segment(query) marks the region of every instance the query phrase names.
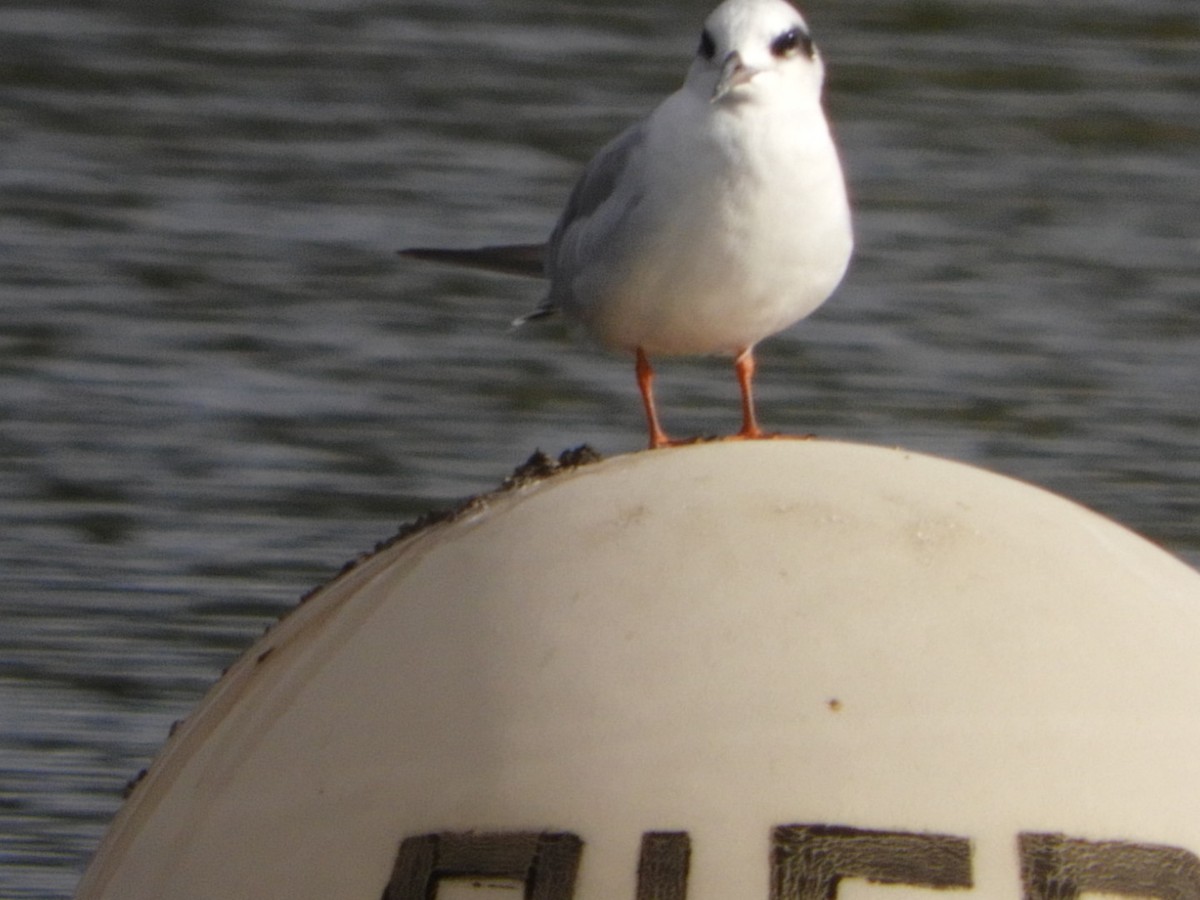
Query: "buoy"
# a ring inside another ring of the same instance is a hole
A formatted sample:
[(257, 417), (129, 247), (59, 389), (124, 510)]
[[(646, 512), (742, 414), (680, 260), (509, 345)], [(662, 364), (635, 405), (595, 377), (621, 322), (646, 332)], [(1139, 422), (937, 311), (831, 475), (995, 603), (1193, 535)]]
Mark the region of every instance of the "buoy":
[(1200, 575), (1139, 536), (1067, 500), (1011, 479), (912, 452), (824, 441), (779, 440), (698, 444), (525, 473), (505, 489), (385, 545), (312, 594), (238, 660), (176, 731), (118, 815), (79, 887), (80, 900), (411, 899), (523, 896), (540, 900), (701, 900), (927, 896), (934, 887), (985, 898), (1078, 897), (1081, 893), (1200, 898)]

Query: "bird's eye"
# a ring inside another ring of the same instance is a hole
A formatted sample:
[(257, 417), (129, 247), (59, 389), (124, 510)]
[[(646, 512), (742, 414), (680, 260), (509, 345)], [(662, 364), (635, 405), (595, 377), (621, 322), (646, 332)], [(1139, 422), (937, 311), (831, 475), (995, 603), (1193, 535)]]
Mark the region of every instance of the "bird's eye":
[(716, 47), (714, 39), (709, 31), (706, 29), (702, 31), (698, 52), (700, 56), (706, 60), (712, 60), (716, 52)]
[(807, 58), (813, 59), (815, 51), (814, 44), (808, 32), (799, 26), (792, 28), (780, 35), (772, 41), (770, 48), (773, 55), (778, 58), (783, 58), (793, 55), (798, 51), (803, 53)]

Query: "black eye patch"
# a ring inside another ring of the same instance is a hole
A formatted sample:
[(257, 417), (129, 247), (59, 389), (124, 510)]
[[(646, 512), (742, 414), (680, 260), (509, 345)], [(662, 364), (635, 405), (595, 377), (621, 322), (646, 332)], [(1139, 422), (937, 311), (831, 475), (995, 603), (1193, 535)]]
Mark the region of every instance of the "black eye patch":
[(698, 51), (699, 55), (706, 60), (712, 60), (716, 52), (716, 47), (714, 39), (708, 30), (704, 29), (701, 35)]
[(783, 58), (793, 55), (798, 52), (802, 52), (807, 58), (812, 59), (815, 53), (814, 43), (808, 32), (797, 25), (775, 38), (770, 45), (770, 49), (773, 55), (778, 58)]

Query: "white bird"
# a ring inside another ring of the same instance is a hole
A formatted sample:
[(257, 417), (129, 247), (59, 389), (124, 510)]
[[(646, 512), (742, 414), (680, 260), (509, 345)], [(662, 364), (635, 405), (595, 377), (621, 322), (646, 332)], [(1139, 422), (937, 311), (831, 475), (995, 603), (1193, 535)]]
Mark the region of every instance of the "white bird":
[(650, 356), (732, 354), (742, 399), (741, 438), (763, 438), (753, 402), (754, 348), (759, 342), (804, 318), (826, 300), (844, 276), (853, 246), (849, 206), (838, 154), (821, 103), (824, 68), (805, 21), (786, 0), (724, 0), (706, 20), (696, 56), (680, 89), (606, 146), (588, 163), (547, 243), (454, 250), (422, 248), (400, 251), (407, 256), (549, 278), (549, 291), (540, 306), (518, 323), (560, 311), (580, 323), (605, 348), (634, 355), (652, 448), (671, 444), (655, 411)]

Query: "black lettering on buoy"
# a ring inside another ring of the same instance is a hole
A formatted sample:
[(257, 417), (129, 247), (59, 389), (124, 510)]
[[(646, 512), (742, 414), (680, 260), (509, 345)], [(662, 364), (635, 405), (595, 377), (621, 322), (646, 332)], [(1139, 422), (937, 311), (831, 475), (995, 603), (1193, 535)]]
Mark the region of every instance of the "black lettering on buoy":
[[(935, 888), (973, 888), (971, 840), (958, 836), (912, 832), (867, 830), (835, 825), (793, 824), (773, 828), (770, 861), (770, 900), (836, 900), (841, 879), (860, 878), (876, 883)], [(523, 885), (523, 900), (572, 900), (584, 841), (572, 832), (441, 832), (408, 837), (401, 842), (382, 900), (435, 900), (440, 879), (503, 879)], [(1078, 900), (1085, 892), (1165, 900), (1200, 900), (1200, 856), (1179, 847), (1122, 841), (1089, 841), (1058, 833), (1019, 833), (1018, 850), (1024, 900)], [(637, 870), (636, 900), (687, 900), (691, 847), (689, 832), (643, 832)]]
[(1021, 874), (1025, 900), (1075, 900), (1086, 892), (1157, 898), (1164, 900), (1200, 900), (1200, 858), (1189, 851), (1178, 847), (1118, 841), (1089, 841), (1052, 833), (1021, 833), (1018, 838)]
[(583, 842), (576, 834), (566, 832), (442, 832), (405, 838), (401, 843), (388, 884), (383, 893), (382, 900), (430, 900), (435, 897), (438, 881), (451, 878), (504, 878), (524, 883), (524, 900), (568, 900), (572, 897)]
[(686, 900), (691, 847), (690, 838), (688, 832), (645, 832), (642, 837), (638, 866), (636, 900)]
[(919, 833), (865, 830), (839, 826), (795, 824), (775, 827), (772, 840), (770, 900), (835, 900), (842, 878), (861, 878), (877, 883), (939, 888), (969, 888), (973, 886), (971, 866), (971, 845), (968, 839), (955, 836)]

